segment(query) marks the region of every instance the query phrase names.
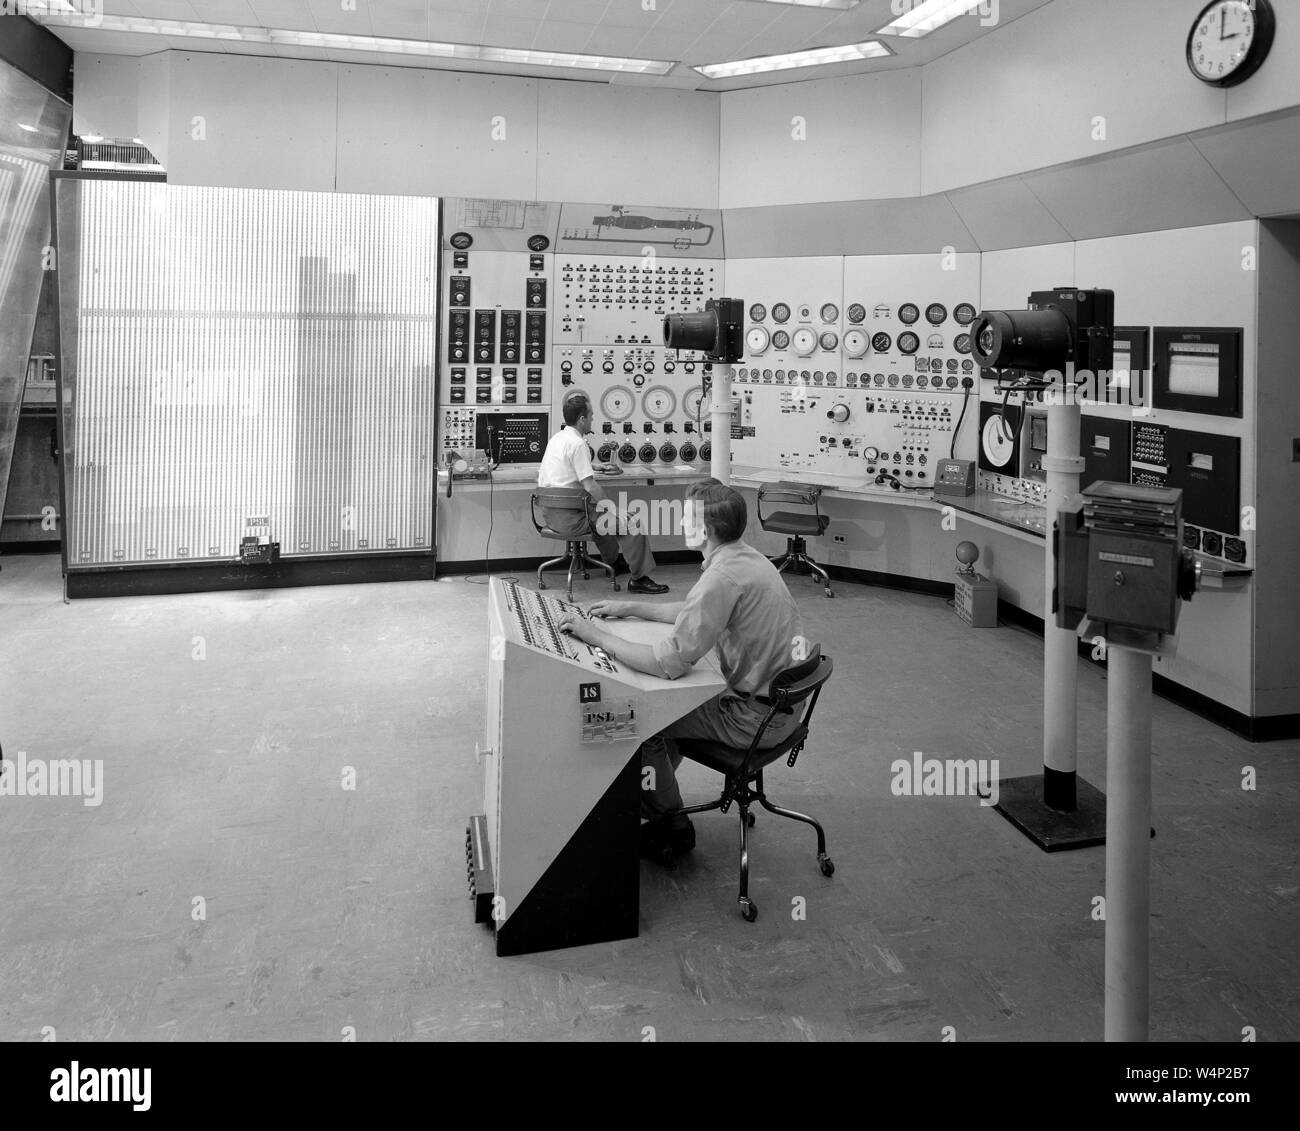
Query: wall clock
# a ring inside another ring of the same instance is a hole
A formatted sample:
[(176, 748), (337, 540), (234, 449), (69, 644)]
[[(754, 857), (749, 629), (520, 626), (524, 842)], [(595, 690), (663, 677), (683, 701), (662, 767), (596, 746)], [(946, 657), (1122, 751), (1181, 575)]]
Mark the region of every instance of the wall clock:
[(1196, 19), (1189, 34), (1186, 51), (1187, 63), (1193, 74), (1207, 84), (1223, 88), (1235, 86), (1245, 81), (1258, 71), (1268, 56), (1273, 44), (1276, 25), (1275, 14), (1270, 0), (1212, 0)]

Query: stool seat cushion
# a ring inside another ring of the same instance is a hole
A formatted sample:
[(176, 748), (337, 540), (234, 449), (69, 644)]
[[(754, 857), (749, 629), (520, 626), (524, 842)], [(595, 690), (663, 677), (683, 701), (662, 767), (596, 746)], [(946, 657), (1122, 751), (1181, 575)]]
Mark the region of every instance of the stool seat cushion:
[(829, 516), (795, 512), (778, 511), (763, 517), (762, 528), (768, 531), (807, 537), (817, 537), (823, 534), (829, 523)]

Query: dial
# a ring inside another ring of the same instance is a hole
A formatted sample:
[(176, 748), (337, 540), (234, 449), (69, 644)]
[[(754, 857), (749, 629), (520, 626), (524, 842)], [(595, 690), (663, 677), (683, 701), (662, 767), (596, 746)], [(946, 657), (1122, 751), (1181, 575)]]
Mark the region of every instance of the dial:
[(769, 333), (764, 327), (756, 326), (750, 328), (746, 336), (746, 348), (749, 355), (760, 355), (767, 351), (770, 341)]
[(916, 304), (912, 303), (906, 303), (899, 307), (898, 316), (899, 320), (907, 325), (911, 325), (917, 322), (920, 317), (920, 311)]
[(909, 331), (899, 335), (898, 342), (898, 347), (900, 351), (906, 355), (914, 355), (920, 347), (920, 340), (918, 335)]
[(849, 419), (850, 411), (847, 405), (840, 403), (836, 403), (827, 413), (827, 418), (837, 423), (844, 423)]
[(973, 322), (977, 313), (975, 306), (968, 303), (961, 303), (954, 308), (953, 315), (959, 325), (966, 326)]
[(700, 420), (701, 404), (703, 397), (703, 391), (701, 386), (693, 386), (683, 395), (683, 408), (690, 419), (696, 421)]
[(606, 390), (601, 399), (601, 409), (603, 414), (607, 419), (617, 422), (624, 421), (630, 417), (635, 407), (635, 398), (628, 390), (620, 386), (615, 386)]
[(926, 309), (926, 319), (933, 325), (940, 325), (947, 319), (948, 313), (947, 309), (942, 303), (932, 303)]
[(990, 415), (986, 421), (982, 434), (982, 441), (984, 453), (989, 463), (998, 468), (1006, 467), (1011, 461), (1015, 451), (1014, 437), (1008, 435), (1008, 430), (1001, 415)]
[(471, 247), (473, 243), (473, 237), (467, 232), (455, 232), (449, 239), (450, 245), (457, 250), (465, 250)]
[(971, 337), (969, 333), (964, 333), (957, 336), (954, 340), (954, 347), (957, 352), (963, 354), (970, 354), (972, 346)]
[(792, 346), (797, 355), (804, 357), (811, 355), (817, 345), (817, 335), (810, 329), (802, 327), (796, 330), (792, 338)]
[(872, 349), (878, 353), (886, 353), (892, 348), (893, 342), (891, 335), (886, 332), (882, 331), (876, 333), (872, 339)]
[(647, 390), (641, 399), (641, 407), (652, 420), (667, 420), (677, 406), (677, 398), (671, 389), (667, 389), (662, 385), (656, 385)]
[(820, 312), (821, 318), (824, 323), (833, 323), (839, 318), (839, 308), (833, 303), (827, 303), (822, 306)]
[(879, 449), (873, 446), (868, 446), (862, 449), (862, 457), (870, 462), (874, 462), (878, 460), (880, 455)]
[(766, 307), (762, 304), (758, 303), (754, 303), (749, 310), (749, 314), (751, 321), (758, 322), (762, 322), (766, 319), (767, 313)]
[(790, 342), (790, 337), (789, 333), (783, 330), (778, 330), (773, 333), (772, 338), (772, 345), (774, 349), (783, 351), (789, 348)]
[(839, 344), (839, 337), (834, 331), (825, 331), (820, 336), (819, 343), (823, 351), (833, 351), (837, 349)]
[(1231, 87), (1245, 81), (1258, 70), (1270, 53), (1274, 37), (1276, 21), (1270, 0), (1213, 0), (1203, 8), (1193, 25), (1187, 40), (1186, 61), (1193, 74), (1206, 83), (1219, 87)]
[(843, 339), (844, 350), (850, 358), (861, 358), (866, 354), (868, 347), (868, 339), (866, 333), (858, 329), (852, 329), (845, 333)]
[(847, 317), (849, 322), (856, 325), (861, 323), (865, 320), (866, 314), (865, 307), (859, 303), (852, 303), (847, 310)]
[(774, 321), (783, 324), (789, 320), (791, 314), (790, 307), (782, 301), (774, 305), (771, 312)]
[(550, 245), (550, 240), (546, 235), (538, 233), (529, 237), (527, 241), (527, 247), (534, 252), (544, 252)]

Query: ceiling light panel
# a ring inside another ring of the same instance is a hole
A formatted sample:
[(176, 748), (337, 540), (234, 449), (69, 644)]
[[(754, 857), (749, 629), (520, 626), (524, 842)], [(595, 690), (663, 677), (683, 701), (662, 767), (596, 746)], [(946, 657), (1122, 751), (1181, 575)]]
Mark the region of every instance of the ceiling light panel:
[(866, 42), (728, 62), (695, 66), (694, 69), (712, 80), (765, 72), (857, 61), (864, 59), (884, 57), (893, 54), (886, 46), (876, 41)]
[(905, 0), (900, 4), (896, 3), (894, 10), (901, 6), (907, 9), (898, 18), (888, 25), (879, 29), (877, 34), (892, 35), (910, 38), (920, 38), (963, 16), (979, 16), (982, 22), (991, 23), (997, 20), (997, 0)]

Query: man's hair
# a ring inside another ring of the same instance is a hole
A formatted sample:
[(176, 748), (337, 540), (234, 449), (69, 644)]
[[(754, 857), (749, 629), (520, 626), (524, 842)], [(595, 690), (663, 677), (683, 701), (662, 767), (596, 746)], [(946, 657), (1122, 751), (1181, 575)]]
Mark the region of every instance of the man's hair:
[(581, 417), (592, 412), (589, 398), (584, 392), (574, 391), (567, 394), (562, 403), (562, 414), (566, 425), (574, 426)]
[(747, 507), (743, 497), (735, 490), (711, 478), (690, 488), (686, 497), (700, 508), (705, 525), (712, 530), (715, 538), (722, 543), (736, 542), (743, 534), (747, 524)]

